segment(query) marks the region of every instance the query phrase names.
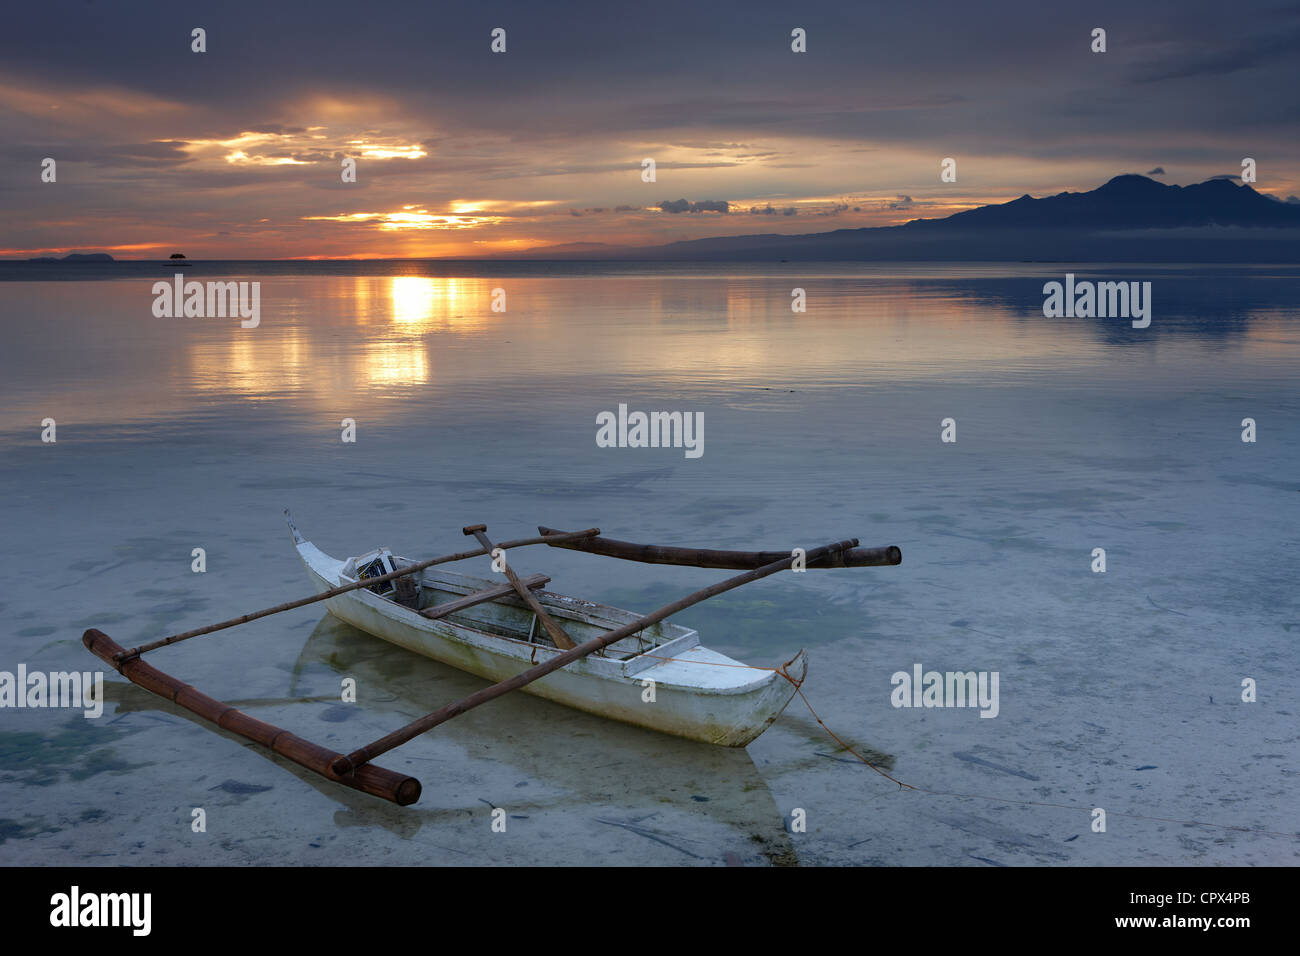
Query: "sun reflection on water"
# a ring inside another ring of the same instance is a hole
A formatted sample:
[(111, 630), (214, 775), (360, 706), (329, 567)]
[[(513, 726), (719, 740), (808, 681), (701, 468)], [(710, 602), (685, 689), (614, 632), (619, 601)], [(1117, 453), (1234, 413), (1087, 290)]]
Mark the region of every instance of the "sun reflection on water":
[[(212, 414), (224, 403), (285, 402), (287, 420), (309, 424), (364, 407), (408, 410), (422, 402), (466, 401), (496, 381), (527, 389), (540, 402), (594, 390), (602, 402), (610, 380), (627, 390), (782, 389), (944, 382), (1037, 383), (1082, 374), (1096, 384), (1161, 381), (1271, 379), (1293, 369), (1299, 345), (1284, 294), (1236, 277), (1228, 288), (1243, 302), (1231, 317), (1187, 300), (1145, 336), (1106, 322), (1044, 320), (1038, 312), (1041, 275), (936, 282), (852, 275), (808, 284), (808, 313), (792, 312), (789, 280), (724, 274), (713, 276), (576, 276), (262, 275), (261, 325), (247, 329), (231, 318), (158, 319), (149, 312), (148, 287), (136, 282), (14, 282), (5, 289), (7, 312), (30, 320), (8, 322), (6, 349), (0, 349), (0, 430), (25, 431), (55, 410), (59, 424), (150, 422)], [(509, 312), (492, 311), (495, 289), (509, 291)], [(370, 403), (370, 393), (400, 392), (401, 403)]]
[(437, 324), (445, 324), (453, 320), (469, 306), (468, 295), (471, 286), (483, 297), (481, 308), (488, 309), (487, 291), (482, 280), (461, 280), (454, 278), (435, 278), (416, 276), (396, 276), (389, 279), (388, 297), (391, 306), (390, 313), (393, 322), (408, 327), (409, 331), (425, 331)]
[(431, 376), (428, 358), (423, 343), (390, 343), (377, 343), (364, 353), (364, 377), (369, 385), (410, 385), (427, 384)]

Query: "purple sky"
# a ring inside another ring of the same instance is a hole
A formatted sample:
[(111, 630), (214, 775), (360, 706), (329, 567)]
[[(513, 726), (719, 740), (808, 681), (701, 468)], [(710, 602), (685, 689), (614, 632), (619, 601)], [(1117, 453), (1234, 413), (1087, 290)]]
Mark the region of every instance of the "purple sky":
[[(79, 1), (10, 6), (0, 38), (0, 256), (18, 257), (76, 250), (107, 250), (120, 257), (268, 258), (322, 256), (469, 256), (562, 243), (649, 243), (727, 234), (822, 231), (940, 216), (971, 205), (1094, 187), (1119, 173), (1140, 172), (1179, 185), (1240, 171), (1244, 156), (1258, 161), (1257, 188), (1282, 198), (1299, 193), (1300, 4), (1163, 3), (845, 3), (282, 3), (195, 5)], [(357, 158), (357, 182), (340, 181), (343, 158)], [(957, 182), (940, 182), (940, 161), (957, 161)], [(191, 52), (192, 28), (205, 28), (207, 53)], [(1090, 52), (1095, 27), (1107, 30), (1107, 53)], [(806, 30), (807, 53), (791, 52), (791, 30)], [(506, 53), (489, 50), (494, 27), (506, 29)], [(41, 161), (57, 162), (57, 182), (41, 183)], [(656, 183), (642, 182), (641, 162), (656, 159)]]

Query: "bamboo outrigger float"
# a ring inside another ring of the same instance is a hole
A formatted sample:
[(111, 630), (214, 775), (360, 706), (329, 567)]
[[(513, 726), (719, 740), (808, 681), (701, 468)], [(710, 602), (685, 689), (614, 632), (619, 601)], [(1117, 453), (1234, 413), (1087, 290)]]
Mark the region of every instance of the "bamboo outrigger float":
[[(294, 544), (317, 590), (310, 596), (126, 650), (96, 628), (84, 632), (85, 647), (132, 682), (333, 781), (405, 806), (418, 801), (422, 785), (414, 778), (376, 766), (373, 760), (452, 718), (504, 694), (519, 689), (606, 717), (709, 743), (744, 747), (781, 714), (807, 673), (803, 650), (779, 669), (753, 668), (701, 646), (695, 630), (665, 622), (671, 615), (724, 592), (803, 563), (807, 569), (898, 565), (902, 558), (898, 547), (859, 549), (857, 539), (838, 541), (802, 553), (720, 551), (640, 545), (600, 537), (597, 527), (569, 533), (539, 526), (539, 536), (493, 544), (482, 524), (462, 529), (478, 541), (479, 548), (413, 563), (384, 548), (344, 560), (329, 557), (301, 535), (285, 511)], [(347, 754), (337, 753), (252, 717), (152, 667), (140, 658), (153, 650), (322, 600), (333, 615), (381, 638), (496, 682)], [(541, 589), (550, 580), (540, 573), (521, 578), (505, 559), (509, 550), (540, 544), (640, 562), (745, 570), (643, 616)], [(444, 571), (424, 573), (439, 565), (490, 554), (506, 578), (506, 584)], [(655, 703), (644, 702), (642, 688), (656, 687)]]

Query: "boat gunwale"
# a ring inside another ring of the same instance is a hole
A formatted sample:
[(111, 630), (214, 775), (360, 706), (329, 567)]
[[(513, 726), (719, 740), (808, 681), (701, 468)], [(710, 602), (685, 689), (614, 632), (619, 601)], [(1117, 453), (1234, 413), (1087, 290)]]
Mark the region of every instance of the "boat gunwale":
[[(780, 676), (774, 669), (750, 666), (701, 644), (697, 630), (665, 621), (659, 624), (685, 631), (682, 635), (624, 659), (593, 656), (576, 661), (562, 669), (581, 677), (602, 680), (626, 680), (636, 683), (652, 678), (658, 686), (696, 695), (730, 696), (762, 693)], [(364, 587), (332, 599), (329, 603), (351, 599), (402, 626), (414, 626), (418, 631), (445, 640), (451, 639), (474, 649), (532, 663), (563, 653), (563, 649), (484, 631), (467, 622), (456, 620), (460, 614), (433, 620)], [(711, 668), (718, 665), (753, 669), (757, 674), (753, 680), (734, 684), (699, 684), (651, 677), (646, 671), (679, 663), (690, 667)], [(590, 609), (605, 609), (635, 621), (640, 616), (633, 612), (560, 593), (540, 590), (536, 592), (547, 608), (569, 618)], [(353, 583), (356, 579), (346, 574), (345, 569), (364, 558), (386, 551), (396, 560), (409, 560), (384, 547), (343, 559), (333, 558), (306, 539), (296, 547), (305, 563), (328, 584), (331, 578), (314, 567), (302, 548), (306, 545), (337, 566), (337, 581)], [(493, 581), (439, 568), (437, 574), (456, 577), (455, 587), (468, 587), (467, 593)], [(707, 662), (667, 656), (689, 653), (697, 648), (723, 660)], [(506, 595), (492, 603), (507, 603), (514, 607), (527, 608), (516, 596)], [(565, 603), (550, 605), (551, 598), (583, 606), (577, 609)]]
[[(641, 615), (626, 609), (540, 588), (532, 591), (543, 605), (569, 619), (595, 627), (618, 627), (639, 619)], [(465, 595), (493, 586), (497, 583), (490, 579), (439, 568), (433, 574), (439, 576), (430, 582), (430, 568), (421, 573), (420, 583), (422, 587)], [(386, 552), (397, 562), (414, 563), (408, 558), (398, 555), (386, 548), (379, 548), (361, 555), (342, 559), (339, 574), (339, 582), (354, 583), (358, 580), (354, 574), (348, 574), (347, 569), (363, 559)], [(659, 645), (699, 632), (689, 626), (663, 621), (656, 625), (662, 632), (669, 629), (679, 632)], [(507, 593), (486, 603), (527, 609), (527, 605), (516, 595)], [(436, 585), (448, 585), (439, 589)]]

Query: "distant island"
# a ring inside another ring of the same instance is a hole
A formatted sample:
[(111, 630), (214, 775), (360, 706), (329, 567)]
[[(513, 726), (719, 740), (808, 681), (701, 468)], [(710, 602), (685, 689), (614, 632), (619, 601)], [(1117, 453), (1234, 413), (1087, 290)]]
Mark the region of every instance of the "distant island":
[(725, 261), (993, 261), (1300, 262), (1300, 201), (1291, 196), (1286, 202), (1260, 193), (1250, 186), (1222, 177), (1183, 187), (1161, 183), (1144, 175), (1118, 175), (1094, 190), (1080, 193), (1066, 192), (1038, 199), (1025, 195), (1009, 202), (974, 208), (939, 219), (917, 219), (898, 226), (845, 229), (805, 234), (754, 234), (679, 241), (657, 246), (552, 246), (492, 257), (499, 259), (597, 259), (669, 261), (700, 260)]
[(111, 255), (101, 252), (99, 253), (71, 253), (61, 258), (51, 257), (42, 257), (28, 258), (26, 262), (37, 263), (49, 263), (72, 262), (82, 263), (93, 262), (111, 262), (115, 261)]

